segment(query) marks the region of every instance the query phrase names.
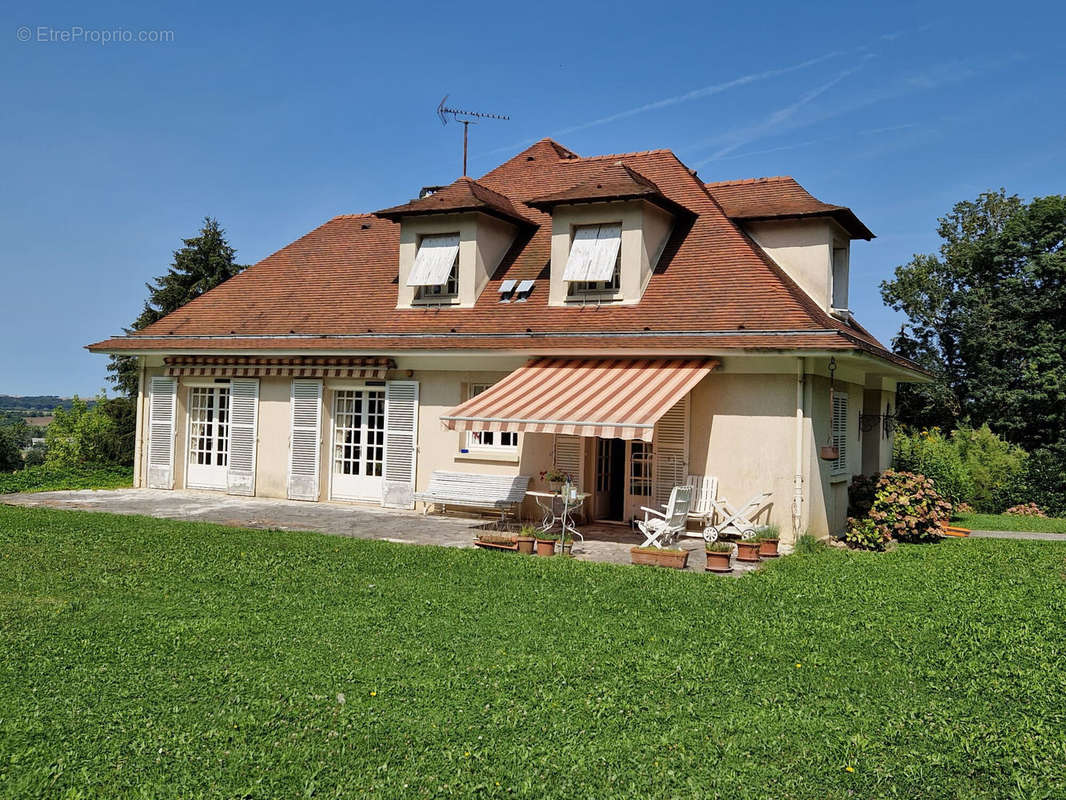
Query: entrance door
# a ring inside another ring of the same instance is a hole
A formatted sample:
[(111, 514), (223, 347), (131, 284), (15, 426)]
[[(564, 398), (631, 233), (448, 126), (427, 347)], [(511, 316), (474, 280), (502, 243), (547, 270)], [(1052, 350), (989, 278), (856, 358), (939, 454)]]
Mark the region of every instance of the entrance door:
[(373, 389), (339, 390), (334, 393), (333, 416), (333, 450), (331, 484), (331, 497), (338, 499), (365, 500), (381, 500), (382, 494), (385, 439), (385, 390)]
[(596, 519), (608, 521), (624, 521), (625, 511), (626, 441), (619, 439), (611, 439), (597, 438), (594, 513)]
[(228, 386), (189, 387), (189, 434), (186, 485), (191, 488), (225, 489), (227, 485), (227, 475), (229, 451), (229, 397), (230, 391)]

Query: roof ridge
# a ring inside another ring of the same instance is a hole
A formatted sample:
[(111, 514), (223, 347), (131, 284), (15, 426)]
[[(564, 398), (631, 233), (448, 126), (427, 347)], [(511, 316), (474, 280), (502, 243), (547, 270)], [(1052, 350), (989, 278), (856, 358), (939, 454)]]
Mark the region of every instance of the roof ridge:
[(704, 182), (705, 187), (717, 187), (733, 185), (753, 184), (764, 182), (791, 180), (798, 183), (793, 176), (783, 175), (771, 176), (729, 180)]
[(336, 220), (347, 219), (355, 219), (372, 217), (376, 216), (371, 212), (357, 212), (355, 213), (350, 213), (338, 214), (330, 218), (325, 224)]
[(668, 148), (655, 149), (622, 153), (607, 154), (592, 156), (578, 156), (573, 159), (559, 159), (564, 163), (574, 163), (580, 161), (589, 161), (615, 159), (655, 154), (673, 154), (672, 150)]

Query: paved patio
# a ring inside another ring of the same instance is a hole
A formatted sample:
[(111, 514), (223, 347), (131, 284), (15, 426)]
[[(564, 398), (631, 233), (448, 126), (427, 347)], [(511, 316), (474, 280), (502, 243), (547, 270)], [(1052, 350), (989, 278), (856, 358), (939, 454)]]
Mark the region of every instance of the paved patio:
[[(420, 512), (388, 510), (334, 503), (312, 503), (274, 499), (248, 498), (198, 491), (135, 489), (65, 491), (1, 495), (0, 502), (11, 505), (141, 515), (187, 521), (209, 522), (244, 528), (312, 531), (328, 534), (401, 543), (455, 547), (473, 547), (473, 539), (490, 518), (469, 518), (435, 515), (425, 516)], [(623, 541), (592, 540), (574, 543), (573, 554), (578, 560), (630, 564), (630, 545), (622, 536)], [(681, 546), (698, 552), (690, 560), (689, 571), (703, 571), (702, 540), (686, 539)], [(733, 575), (752, 570), (753, 566), (737, 563)]]

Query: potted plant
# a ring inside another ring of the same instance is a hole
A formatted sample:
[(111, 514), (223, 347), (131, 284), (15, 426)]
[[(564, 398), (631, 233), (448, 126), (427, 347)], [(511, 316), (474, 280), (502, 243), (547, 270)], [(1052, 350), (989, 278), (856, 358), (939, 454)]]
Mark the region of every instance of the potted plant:
[(534, 548), (538, 530), (531, 525), (522, 525), (516, 538), (516, 542), (519, 553), (530, 555), (534, 554)]
[(564, 471), (553, 466), (550, 469), (539, 472), (541, 481), (546, 481), (553, 492), (558, 492), (564, 484), (572, 480), (570, 475)]
[(559, 535), (551, 531), (543, 531), (537, 530), (535, 534), (536, 548), (536, 554), (539, 556), (552, 556), (555, 552), (555, 544)]
[(737, 555), (737, 560), (744, 562), (758, 562), (760, 559), (760, 543), (756, 538), (749, 539), (738, 539), (736, 543), (738, 548)]
[(678, 548), (662, 548), (634, 546), (631, 550), (631, 560), (633, 564), (660, 566), (683, 570), (687, 565), (689, 551)]
[(732, 571), (731, 559), (733, 548), (731, 543), (722, 541), (708, 542), (705, 547), (706, 553), (706, 560), (705, 571), (721, 573), (727, 573)]
[(572, 552), (573, 537), (564, 533), (559, 536), (559, 539), (561, 543), (561, 551), (564, 556), (570, 556)]
[(763, 527), (758, 530), (755, 537), (759, 544), (759, 554), (761, 558), (773, 558), (778, 557), (779, 531), (779, 526), (775, 524), (771, 524)]
[(496, 549), (514, 551), (518, 550), (517, 540), (515, 536), (495, 533), (486, 532), (479, 535), (474, 541), (475, 545), (481, 547), (489, 549)]

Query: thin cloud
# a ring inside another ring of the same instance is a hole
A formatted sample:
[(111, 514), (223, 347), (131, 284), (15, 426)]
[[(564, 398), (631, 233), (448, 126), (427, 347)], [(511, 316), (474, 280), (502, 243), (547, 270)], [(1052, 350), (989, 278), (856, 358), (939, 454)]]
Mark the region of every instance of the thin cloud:
[(731, 160), (764, 155), (803, 148), (832, 141), (836, 141), (858, 137), (872, 136), (920, 127), (919, 123), (907, 123), (893, 126), (876, 128), (817, 138), (770, 148), (739, 153), (734, 153), (719, 157), (711, 157), (692, 163), (692, 167), (701, 167), (716, 161)]
[(826, 82), (805, 93), (794, 102), (773, 112), (760, 122), (731, 132), (719, 138), (730, 141), (711, 155), (711, 159), (720, 158), (762, 137), (768, 132), (775, 131), (790, 120), (801, 110), (837, 84), (858, 71), (862, 66), (858, 66), (842, 71)]
[[(843, 55), (842, 51), (834, 51), (790, 66), (763, 71), (742, 76), (723, 83), (709, 85), (692, 90), (682, 94), (654, 101), (597, 119), (555, 131), (551, 136), (562, 136), (593, 127), (611, 123), (623, 119), (698, 99), (709, 97), (735, 88), (770, 79), (804, 69)], [(538, 140), (530, 139), (514, 144), (496, 148), (485, 152), (485, 156), (529, 145)]]

